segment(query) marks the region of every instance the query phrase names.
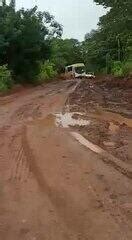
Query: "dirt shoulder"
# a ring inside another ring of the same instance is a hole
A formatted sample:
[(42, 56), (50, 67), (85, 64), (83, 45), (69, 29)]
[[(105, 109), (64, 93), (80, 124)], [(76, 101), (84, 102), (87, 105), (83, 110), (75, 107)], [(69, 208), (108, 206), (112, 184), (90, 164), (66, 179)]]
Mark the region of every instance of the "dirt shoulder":
[[(125, 162), (132, 165), (132, 154), (131, 150), (132, 146), (132, 79), (115, 79), (109, 77), (105, 78), (102, 77), (92, 81), (82, 80), (82, 81), (74, 93), (71, 94), (67, 103), (70, 105), (71, 111), (84, 113), (83, 118), (91, 121), (91, 125), (77, 128), (87, 139), (100, 146), (109, 152), (116, 157)], [(78, 118), (77, 114), (75, 117)]]

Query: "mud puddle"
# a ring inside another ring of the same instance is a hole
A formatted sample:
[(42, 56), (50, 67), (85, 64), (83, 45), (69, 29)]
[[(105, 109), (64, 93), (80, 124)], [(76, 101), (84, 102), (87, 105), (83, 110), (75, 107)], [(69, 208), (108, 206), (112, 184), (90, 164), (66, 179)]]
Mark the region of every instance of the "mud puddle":
[[(66, 128), (70, 127), (71, 126), (86, 126), (90, 125), (90, 121), (88, 120), (84, 120), (79, 117), (83, 115), (83, 114), (75, 112), (65, 112), (67, 113), (62, 114), (64, 113), (59, 113), (55, 114), (56, 120), (55, 118), (55, 122), (56, 126), (60, 126)], [(77, 115), (79, 116), (78, 119), (75, 119), (74, 116)]]
[(124, 117), (122, 115), (110, 112), (100, 111), (99, 109), (99, 111), (92, 113), (86, 113), (81, 117), (86, 120), (90, 120), (90, 125), (82, 126), (76, 126), (74, 127), (75, 131), (79, 131), (82, 135), (85, 138), (89, 141), (105, 150), (117, 158), (128, 164), (132, 164), (132, 154), (131, 150), (132, 146), (132, 140), (131, 136), (132, 132), (132, 120)]
[[(101, 153), (102, 151), (106, 151), (114, 156), (127, 163), (132, 164), (131, 146), (130, 134), (131, 136), (131, 120), (123, 117), (118, 114), (114, 114), (110, 112), (102, 112), (104, 111), (93, 113), (72, 112), (66, 111), (68, 112), (61, 112), (53, 114), (48, 115), (46, 118), (42, 119), (36, 120), (39, 125), (39, 128), (46, 129), (57, 127), (65, 128), (70, 130), (72, 132), (76, 133), (71, 135), (78, 140), (81, 145), (84, 145), (91, 150), (96, 153)], [(80, 133), (80, 137), (76, 134)]]
[(110, 129), (114, 132), (118, 129), (117, 125), (122, 125), (124, 124), (131, 128), (132, 128), (132, 119), (131, 119), (124, 117), (120, 114), (112, 112), (102, 110), (98, 110), (97, 113), (95, 110), (95, 113), (90, 113), (88, 114), (89, 116), (97, 119), (106, 121), (110, 122)]
[(83, 115), (82, 113), (74, 112), (69, 112), (63, 113), (59, 112), (61, 113), (51, 114), (47, 115), (47, 117), (43, 118), (34, 119), (34, 120), (31, 118), (28, 119), (29, 124), (37, 124), (41, 127), (45, 127), (44, 126), (51, 128), (57, 126), (55, 127), (69, 128), (70, 126), (72, 127), (76, 126), (79, 127), (83, 126), (82, 127), (90, 125), (91, 121), (90, 120), (86, 120), (82, 119)]

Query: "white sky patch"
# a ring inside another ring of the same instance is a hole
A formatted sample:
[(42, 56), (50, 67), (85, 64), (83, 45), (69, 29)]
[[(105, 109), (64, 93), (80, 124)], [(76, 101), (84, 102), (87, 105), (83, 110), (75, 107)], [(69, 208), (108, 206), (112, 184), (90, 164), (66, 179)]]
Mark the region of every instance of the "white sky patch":
[(64, 32), (63, 37), (66, 38), (75, 38), (80, 40), (84, 40), (84, 35), (92, 30), (97, 28), (97, 24), (100, 16), (104, 15), (106, 13), (106, 9), (105, 9), (101, 6), (97, 6), (93, 1), (93, 0), (45, 0), (16, 0), (16, 3), (17, 9), (24, 7), (25, 8), (30, 8), (36, 5), (39, 7), (39, 10), (44, 11), (48, 11), (53, 15), (54, 15), (56, 19), (59, 23), (63, 25)]

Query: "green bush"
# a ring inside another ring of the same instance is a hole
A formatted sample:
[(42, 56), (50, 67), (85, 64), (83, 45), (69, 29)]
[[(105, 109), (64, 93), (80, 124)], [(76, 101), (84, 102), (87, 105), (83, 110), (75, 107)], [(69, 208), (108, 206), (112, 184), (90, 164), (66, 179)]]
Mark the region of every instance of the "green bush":
[(124, 75), (127, 75), (132, 74), (132, 60), (130, 60), (128, 61), (123, 63), (123, 71)]
[(47, 82), (53, 79), (57, 74), (58, 73), (54, 70), (54, 66), (53, 64), (49, 62), (45, 62), (44, 64), (41, 64), (40, 69), (40, 73), (38, 77), (38, 81), (41, 83), (43, 82)]
[(112, 65), (112, 74), (117, 77), (120, 77), (124, 75), (123, 72), (123, 63), (122, 65), (121, 61), (114, 61)]
[(4, 92), (11, 88), (13, 83), (12, 80), (11, 76), (11, 72), (8, 70), (7, 65), (2, 65), (4, 66), (0, 66), (0, 91), (3, 92)]
[(117, 77), (122, 77), (132, 74), (132, 61), (130, 60), (126, 61), (128, 62), (123, 62), (117, 61), (113, 62), (112, 69), (112, 74)]

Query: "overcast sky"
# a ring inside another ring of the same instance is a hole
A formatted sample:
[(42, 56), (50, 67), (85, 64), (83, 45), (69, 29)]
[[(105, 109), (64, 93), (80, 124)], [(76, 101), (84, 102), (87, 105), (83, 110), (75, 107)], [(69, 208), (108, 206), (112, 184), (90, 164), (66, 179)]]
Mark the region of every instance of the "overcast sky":
[(93, 29), (97, 28), (97, 23), (99, 19), (99, 17), (105, 13), (105, 11), (101, 6), (97, 6), (93, 1), (94, 0), (16, 0), (17, 5), (17, 9), (22, 7), (27, 8), (34, 7), (32, 6), (37, 5), (41, 11), (48, 11), (55, 16), (56, 20), (63, 25), (64, 32), (63, 37), (68, 38), (75, 38), (81, 40), (83, 40), (86, 33), (91, 31)]

